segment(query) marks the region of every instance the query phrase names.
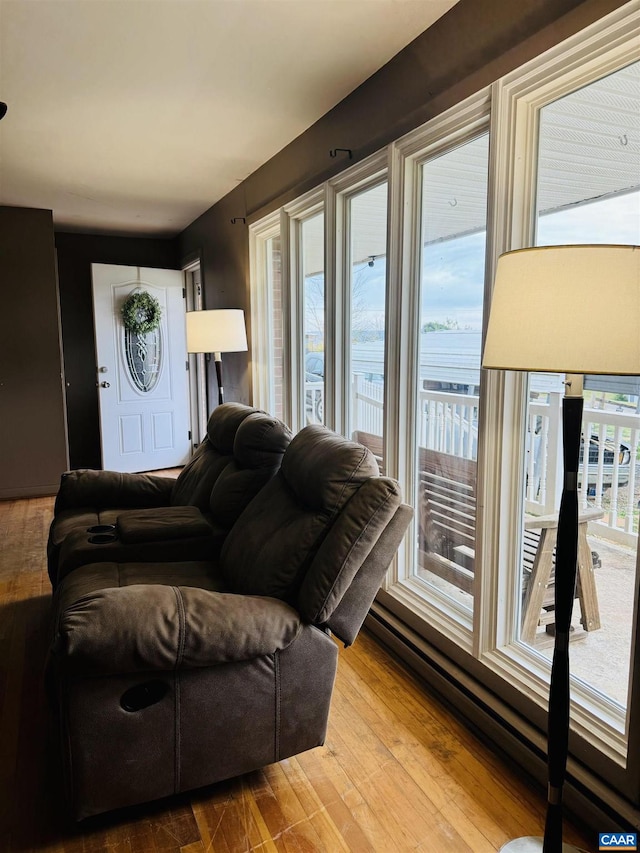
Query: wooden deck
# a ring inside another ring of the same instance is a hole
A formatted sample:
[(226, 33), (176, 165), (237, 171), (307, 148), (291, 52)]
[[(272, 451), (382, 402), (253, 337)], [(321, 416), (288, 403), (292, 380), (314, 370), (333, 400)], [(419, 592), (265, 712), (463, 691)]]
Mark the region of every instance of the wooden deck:
[[(59, 853), (137, 853), (179, 851), (186, 853), (239, 853), (243, 851), (367, 851), (395, 853), (412, 850), (427, 853), (492, 853), (513, 837), (541, 833), (544, 819), (544, 798), (478, 740), (406, 670), (363, 632), (353, 648), (342, 651), (326, 746), (191, 794), (106, 816), (75, 826), (65, 820), (57, 758), (57, 739), (50, 722), (42, 684), (51, 600), (43, 553), (53, 502), (52, 498), (0, 502), (0, 851), (55, 851)], [(595, 851), (594, 841), (568, 826), (565, 839), (586, 850)]]

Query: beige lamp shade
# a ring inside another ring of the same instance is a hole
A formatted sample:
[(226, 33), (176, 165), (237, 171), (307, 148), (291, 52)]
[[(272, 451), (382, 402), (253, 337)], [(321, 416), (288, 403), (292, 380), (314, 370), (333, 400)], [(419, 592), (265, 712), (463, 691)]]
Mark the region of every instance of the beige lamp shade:
[(488, 368), (558, 373), (630, 375), (640, 374), (640, 246), (569, 245), (518, 250), (501, 255), (498, 261), (482, 366)]
[(231, 352), (244, 351), (248, 350), (244, 317), (244, 311), (239, 309), (222, 309), (218, 310), (194, 311), (186, 313), (186, 329), (187, 351), (192, 353)]

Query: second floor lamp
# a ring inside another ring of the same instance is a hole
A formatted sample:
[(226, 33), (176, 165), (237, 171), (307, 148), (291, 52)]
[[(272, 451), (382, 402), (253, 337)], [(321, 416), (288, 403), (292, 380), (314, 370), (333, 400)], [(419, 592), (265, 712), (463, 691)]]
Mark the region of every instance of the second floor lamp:
[(239, 352), (248, 350), (244, 316), (244, 311), (239, 309), (215, 309), (213, 310), (192, 311), (186, 313), (186, 329), (187, 349), (188, 353), (214, 353), (218, 391), (218, 404), (224, 403), (224, 391), (222, 375), (222, 352)]

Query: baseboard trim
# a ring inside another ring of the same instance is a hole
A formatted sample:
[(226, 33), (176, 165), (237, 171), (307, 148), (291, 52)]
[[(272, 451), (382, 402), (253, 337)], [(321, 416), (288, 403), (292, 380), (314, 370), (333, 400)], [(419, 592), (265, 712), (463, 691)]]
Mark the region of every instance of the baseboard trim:
[[(505, 760), (527, 775), (531, 783), (545, 796), (547, 784), (546, 735), (533, 726), (466, 672), (405, 625), (405, 624), (376, 601), (364, 625), (379, 641), (424, 682), (451, 711), (482, 740), (489, 743)], [(570, 759), (568, 765), (568, 776), (562, 793), (567, 814), (575, 824), (596, 833), (605, 831), (620, 832), (640, 829), (640, 811), (580, 764)]]
[(55, 496), (59, 488), (59, 482), (54, 484), (48, 484), (33, 486), (20, 487), (5, 489), (0, 489), (0, 500), (11, 500), (35, 497), (40, 497)]

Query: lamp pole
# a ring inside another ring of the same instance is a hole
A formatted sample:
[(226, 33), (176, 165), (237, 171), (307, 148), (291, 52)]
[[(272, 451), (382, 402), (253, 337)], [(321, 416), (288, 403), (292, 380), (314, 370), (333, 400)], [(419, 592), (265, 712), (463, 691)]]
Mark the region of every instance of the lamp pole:
[(214, 352), (214, 358), (218, 391), (218, 404), (224, 404), (224, 392), (222, 378), (222, 356), (221, 352)]
[(551, 673), (548, 713), (548, 794), (543, 853), (560, 853), (562, 849), (562, 792), (566, 769), (570, 720), (570, 684), (569, 643), (576, 582), (578, 549), (578, 470), (583, 408), (583, 376), (575, 374), (566, 374), (566, 389), (562, 410), (564, 477), (558, 524), (556, 547), (554, 599), (555, 639)]
[(578, 543), (578, 473), (583, 411), (583, 375), (567, 374), (562, 409), (564, 477), (558, 520), (555, 565), (554, 606), (555, 636), (548, 705), (547, 742), (548, 791), (544, 837), (523, 837), (512, 840), (501, 848), (501, 853), (579, 853), (576, 847), (562, 842), (563, 822), (562, 796), (566, 770), (570, 721), (570, 681), (569, 642), (577, 573)]

